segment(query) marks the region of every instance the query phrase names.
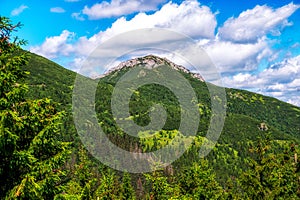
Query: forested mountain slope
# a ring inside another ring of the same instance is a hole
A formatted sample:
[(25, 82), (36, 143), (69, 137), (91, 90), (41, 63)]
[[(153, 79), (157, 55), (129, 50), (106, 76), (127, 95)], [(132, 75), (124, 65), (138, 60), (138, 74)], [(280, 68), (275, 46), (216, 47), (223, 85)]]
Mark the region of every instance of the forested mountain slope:
[[(181, 179), (189, 179), (188, 174), (181, 173), (190, 168), (198, 173), (198, 167), (208, 170), (209, 174), (214, 174), (216, 183), (221, 185), (215, 188), (222, 193), (222, 188), (227, 188), (228, 191), (234, 191), (235, 186), (244, 190), (243, 186), (236, 186), (238, 177), (243, 181), (246, 176), (245, 171), (250, 170), (249, 160), (253, 159), (260, 163), (264, 158), (260, 155), (284, 154), (294, 155), (289, 150), (290, 145), (298, 151), (300, 138), (300, 108), (286, 103), (273, 98), (242, 90), (226, 88), (227, 104), (227, 110), (224, 128), (216, 146), (205, 159), (198, 158), (198, 151), (205, 136), (210, 121), (211, 111), (210, 98), (206, 83), (194, 75), (182, 70), (178, 71), (188, 80), (198, 97), (200, 118), (198, 132), (194, 143), (185, 154), (171, 165), (171, 171), (157, 172), (146, 176), (139, 174), (131, 174), (131, 182), (138, 198), (143, 198), (160, 195), (155, 193), (153, 188), (157, 180), (163, 179), (167, 187), (172, 188), (172, 184), (179, 184), (177, 179), (172, 180), (173, 174), (181, 174)], [(168, 143), (178, 129), (180, 121), (180, 105), (173, 93), (166, 88), (155, 84), (148, 84), (137, 89), (132, 95), (130, 104), (130, 112), (135, 123), (144, 127), (150, 122), (149, 113), (151, 106), (158, 103), (163, 105), (168, 115), (166, 123), (162, 130), (147, 140), (138, 139), (127, 135), (116, 124), (110, 107), (111, 97), (114, 88), (119, 79), (133, 66), (127, 67), (123, 67), (108, 73), (104, 77), (94, 80), (86, 78), (90, 82), (98, 81), (98, 88), (96, 94), (95, 109), (97, 113), (98, 120), (104, 131), (114, 143), (123, 148), (129, 150), (133, 148), (143, 152), (153, 151)], [(30, 71), (30, 75), (26, 78), (26, 82), (29, 86), (28, 98), (48, 97), (59, 103), (58, 108), (67, 112), (62, 127), (65, 139), (73, 142), (73, 153), (70, 161), (66, 165), (70, 170), (69, 176), (73, 182), (79, 181), (73, 173), (83, 173), (85, 177), (78, 188), (86, 189), (86, 184), (90, 186), (91, 195), (95, 195), (101, 185), (93, 178), (121, 176), (120, 172), (108, 169), (96, 160), (83, 148), (80, 140), (77, 135), (72, 118), (71, 110), (73, 86), (77, 74), (68, 70), (42, 57), (31, 53), (30, 63), (23, 69)], [(190, 195), (194, 193), (187, 188), (183, 189), (188, 182), (181, 183), (182, 188), (177, 191), (179, 196), (180, 191)], [(148, 56), (138, 59), (146, 63), (150, 60), (164, 60), (155, 56)], [(265, 154), (258, 149), (264, 145), (270, 146), (269, 154)], [(77, 166), (81, 166), (88, 171), (82, 172)], [(170, 197), (170, 191), (164, 195)], [(155, 68), (149, 69), (145, 67), (146, 72)], [(78, 194), (74, 191), (67, 194)], [(70, 191), (71, 185), (66, 186)], [(265, 141), (270, 142), (265, 145)], [(75, 164), (76, 168), (71, 166)]]

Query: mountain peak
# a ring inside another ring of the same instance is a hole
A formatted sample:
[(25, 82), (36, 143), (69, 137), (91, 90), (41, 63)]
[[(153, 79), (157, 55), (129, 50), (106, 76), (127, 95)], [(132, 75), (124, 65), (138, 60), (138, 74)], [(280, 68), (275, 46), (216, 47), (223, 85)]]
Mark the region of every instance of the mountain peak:
[(179, 71), (189, 74), (193, 77), (203, 82), (204, 80), (200, 74), (192, 72), (183, 66), (182, 65), (178, 65), (174, 63), (166, 58), (164, 58), (154, 55), (150, 54), (143, 57), (134, 58), (120, 63), (118, 66), (112, 68), (108, 71), (101, 77), (103, 77), (107, 76), (117, 71), (128, 68), (132, 68), (136, 66), (140, 66), (141, 65), (147, 69), (153, 69), (162, 65), (167, 65), (176, 70)]

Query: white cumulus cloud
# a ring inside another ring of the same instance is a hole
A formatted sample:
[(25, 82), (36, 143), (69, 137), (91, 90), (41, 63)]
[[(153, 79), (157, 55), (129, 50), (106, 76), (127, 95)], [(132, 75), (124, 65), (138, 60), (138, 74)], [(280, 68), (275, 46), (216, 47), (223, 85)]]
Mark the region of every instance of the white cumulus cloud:
[(72, 52), (73, 50), (73, 48), (71, 44), (68, 44), (68, 40), (75, 34), (65, 30), (58, 36), (55, 36), (47, 38), (43, 44), (39, 46), (34, 46), (30, 48), (30, 51), (43, 56), (49, 58), (49, 59), (56, 58), (61, 55), (65, 56)]
[(156, 0), (152, 1), (138, 0), (111, 0), (111, 2), (103, 1), (101, 3), (97, 3), (90, 7), (86, 6), (83, 8), (82, 13), (86, 15), (91, 19), (98, 19), (103, 18), (116, 17), (133, 13), (137, 12), (141, 12), (155, 10), (160, 3), (165, 2), (165, 0)]
[(244, 44), (240, 43), (235, 43), (228, 41), (216, 40), (204, 45), (203, 47), (221, 72), (234, 72), (247, 71), (256, 70), (257, 66), (261, 59), (271, 55), (272, 52), (270, 48), (268, 43), (264, 37), (255, 43), (248, 43)]
[(232, 41), (237, 42), (254, 42), (263, 36), (269, 33), (280, 34), (280, 29), (290, 24), (286, 19), (293, 14), (300, 6), (292, 3), (289, 4), (284, 6), (277, 9), (273, 9), (265, 5), (259, 7), (259, 5), (252, 9), (243, 12), (236, 18), (230, 18), (224, 23), (223, 27), (219, 28), (218, 33), (219, 31), (219, 36), (223, 39)]
[(217, 23), (214, 15), (207, 6), (200, 6), (198, 2), (194, 1), (188, 1), (178, 5), (174, 3), (169, 3), (165, 5), (158, 11), (153, 14), (148, 15), (144, 13), (140, 13), (130, 20), (128, 21), (123, 17), (118, 19), (111, 27), (104, 32), (109, 37), (113, 36), (119, 33), (142, 28), (165, 28), (180, 32), (192, 37), (197, 37), (214, 38), (214, 31), (216, 27)]
[[(56, 57), (61, 54), (65, 54), (66, 50), (72, 47), (72, 51), (76, 53), (77, 56), (88, 56), (95, 47), (107, 40), (121, 33), (134, 30), (146, 28), (163, 28), (179, 32), (195, 38), (214, 38), (214, 33), (217, 23), (214, 15), (207, 6), (200, 6), (198, 2), (194, 1), (186, 1), (179, 5), (174, 3), (165, 4), (161, 9), (152, 14), (139, 13), (129, 21), (124, 16), (118, 19), (113, 23), (111, 27), (88, 38), (84, 36), (78, 38), (76, 42), (72, 43), (64, 37), (68, 31), (64, 31), (61, 35), (48, 38), (46, 40), (40, 47), (34, 47), (35, 52), (45, 55), (50, 55), (50, 58)], [(67, 48), (59, 48), (55, 45), (51, 45), (50, 42), (55, 41), (62, 38), (65, 40), (60, 40)], [(47, 48), (52, 53), (48, 53), (42, 50)], [(157, 42), (160, 42), (160, 38), (157, 38)], [(43, 49), (40, 51), (36, 50), (39, 48)], [(74, 17), (81, 17), (74, 14)], [(161, 39), (165, 39), (164, 35)]]

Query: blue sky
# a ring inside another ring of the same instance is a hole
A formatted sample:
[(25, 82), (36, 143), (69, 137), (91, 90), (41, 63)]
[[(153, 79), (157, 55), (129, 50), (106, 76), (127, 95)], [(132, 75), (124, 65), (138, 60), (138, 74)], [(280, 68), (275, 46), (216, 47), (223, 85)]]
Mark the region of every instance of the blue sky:
[[(24, 48), (48, 58), (71, 70), (78, 71), (82, 63), (96, 46), (113, 37), (123, 32), (143, 28), (152, 28), (157, 27), (164, 28), (188, 35), (207, 52), (221, 74), (224, 86), (245, 89), (275, 97), (284, 101), (300, 106), (300, 1), (276, 0), (269, 1), (249, 0), (216, 1), (204, 0), (193, 0), (177, 1), (155, 0), (151, 1), (141, 0), (114, 0), (100, 1), (78, 0), (46, 0), (42, 1), (36, 0), (2, 0), (0, 4), (0, 15), (9, 17), (15, 22), (21, 21), (25, 26), (17, 33), (20, 37), (28, 40), (28, 45)], [(183, 64), (171, 54), (160, 54), (182, 65)], [(103, 72), (108, 69), (103, 68)]]

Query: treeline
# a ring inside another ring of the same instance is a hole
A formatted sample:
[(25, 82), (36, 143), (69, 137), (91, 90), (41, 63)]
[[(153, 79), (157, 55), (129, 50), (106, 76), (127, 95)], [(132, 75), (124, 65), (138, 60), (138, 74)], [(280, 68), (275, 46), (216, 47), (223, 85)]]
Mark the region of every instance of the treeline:
[[(185, 162), (186, 166), (177, 167), (183, 163), (176, 162), (160, 170), (149, 173), (141, 174), (132, 174), (115, 171), (92, 160), (83, 148), (80, 149), (78, 159), (73, 165), (69, 164), (69, 171), (71, 179), (65, 184), (61, 186), (62, 190), (55, 198), (58, 199), (166, 199), (296, 199), (300, 198), (300, 166), (298, 157), (299, 153), (298, 147), (293, 144), (282, 143), (282, 144), (272, 141), (267, 137), (263, 137), (254, 142), (249, 144), (249, 154), (252, 156), (247, 158), (247, 166), (236, 176), (232, 175), (227, 177), (226, 182), (221, 184), (213, 168), (207, 159), (200, 158), (195, 155), (193, 161)], [(227, 154), (217, 153), (226, 160)], [(193, 152), (191, 148), (187, 154)]]

